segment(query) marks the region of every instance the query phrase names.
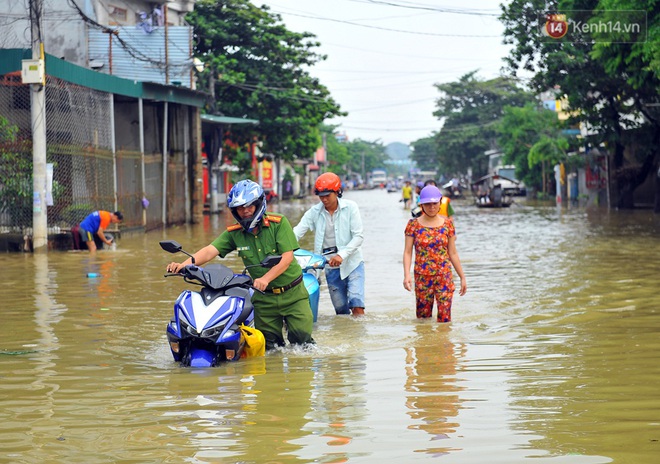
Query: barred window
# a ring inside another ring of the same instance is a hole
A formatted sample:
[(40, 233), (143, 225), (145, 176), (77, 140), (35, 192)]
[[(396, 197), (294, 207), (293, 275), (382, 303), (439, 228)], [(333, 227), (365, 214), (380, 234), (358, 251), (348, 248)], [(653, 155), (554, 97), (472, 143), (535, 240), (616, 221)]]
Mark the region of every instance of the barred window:
[(124, 23), (127, 19), (127, 11), (126, 9), (111, 5), (109, 5), (109, 9), (110, 17), (118, 21), (123, 21)]

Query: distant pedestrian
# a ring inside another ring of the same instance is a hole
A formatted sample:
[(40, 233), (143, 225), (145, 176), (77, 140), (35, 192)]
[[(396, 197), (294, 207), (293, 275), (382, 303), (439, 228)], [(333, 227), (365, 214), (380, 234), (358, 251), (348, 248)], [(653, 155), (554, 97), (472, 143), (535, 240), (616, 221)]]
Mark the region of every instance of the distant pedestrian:
[(298, 240), (310, 230), (315, 232), (314, 251), (319, 254), (325, 251), (334, 249), (336, 253), (327, 255), (328, 264), (325, 268), (326, 282), (336, 314), (350, 314), (357, 316), (364, 314), (365, 302), (364, 290), (365, 274), (361, 249), (364, 233), (360, 214), (357, 204), (353, 201), (342, 199), (342, 191), (339, 177), (333, 173), (323, 173), (315, 182), (315, 192), (321, 201), (307, 211), (293, 230)]
[(419, 196), (421, 192), (421, 191), (425, 185), (424, 184), (422, 181), (418, 181), (416, 184), (415, 189), (415, 202), (418, 206), (419, 202)]
[(402, 189), (402, 200), (404, 204), (404, 209), (410, 209), (412, 200), (413, 192), (410, 181), (406, 181)]
[(410, 292), (413, 288), (413, 280), (410, 273), (412, 260), (413, 248), (415, 253), (414, 270), (414, 286), (416, 298), (416, 318), (432, 318), (434, 302), (437, 302), (438, 311), (437, 322), (450, 322), (452, 301), (455, 288), (452, 276), (452, 264), (461, 279), (460, 296), (467, 292), (467, 284), (455, 243), (456, 239), (454, 224), (451, 218), (439, 214), (442, 196), (440, 190), (435, 186), (425, 186), (420, 195), (420, 203), (423, 213), (419, 218), (410, 219), (405, 229), (405, 244), (403, 257), (404, 275), (403, 287)]
[(415, 197), (414, 202), (413, 200), (414, 206), (411, 210), (411, 214), (413, 218), (419, 217), (421, 214), (421, 208), (419, 204), (420, 195), (421, 191), (425, 185), (423, 181), (418, 181), (415, 186)]
[(119, 211), (111, 212), (100, 210), (89, 214), (79, 225), (79, 234), (81, 238), (86, 244), (90, 252), (95, 252), (97, 248), (94, 237), (94, 235), (98, 236), (101, 241), (107, 245), (112, 245), (113, 237), (107, 238), (104, 232), (111, 223), (120, 223), (123, 219), (123, 214)]
[[(422, 209), (420, 203), (420, 196), (421, 190), (425, 187), (429, 185), (436, 186), (436, 185), (434, 180), (428, 180), (425, 182), (417, 181), (416, 190), (416, 206), (411, 210), (411, 214), (413, 218), (419, 218), (422, 214)], [(443, 216), (450, 217), (454, 215), (454, 210), (452, 206), (448, 197), (442, 196), (439, 214)]]

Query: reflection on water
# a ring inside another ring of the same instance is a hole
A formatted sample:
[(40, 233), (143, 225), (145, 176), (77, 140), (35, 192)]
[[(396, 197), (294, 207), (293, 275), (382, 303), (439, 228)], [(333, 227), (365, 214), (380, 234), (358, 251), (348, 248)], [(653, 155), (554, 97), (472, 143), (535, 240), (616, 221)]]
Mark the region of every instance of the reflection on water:
[(409, 415), (414, 421), (408, 428), (422, 430), (428, 433), (432, 441), (438, 441), (434, 447), (415, 451), (423, 451), (435, 456), (441, 456), (449, 453), (452, 449), (443, 445), (443, 441), (455, 433), (460, 424), (455, 421), (461, 400), (458, 394), (460, 388), (456, 383), (456, 375), (457, 357), (461, 357), (465, 351), (465, 346), (454, 346), (448, 336), (448, 325), (421, 323), (415, 326), (416, 336), (411, 346), (406, 348), (406, 368), (407, 380), (404, 387), (408, 394), (406, 405), (410, 410)]
[[(123, 237), (117, 249), (98, 253), (52, 252), (47, 255), (0, 254), (3, 284), (0, 296), (6, 303), (0, 335), (0, 444), (5, 462), (287, 462), (434, 462), (439, 458), (462, 463), (548, 461), (562, 463), (653, 462), (658, 453), (658, 411), (660, 296), (657, 290), (660, 267), (660, 218), (646, 211), (601, 213), (517, 204), (505, 210), (481, 210), (456, 201), (457, 246), (468, 278), (468, 295), (454, 298), (453, 323), (446, 325), (415, 320), (414, 296), (402, 287), (403, 230), (410, 213), (402, 209), (397, 196), (380, 191), (346, 193), (361, 205), (365, 230), (367, 316), (358, 319), (335, 315), (323, 284), (319, 320), (315, 327), (316, 348), (309, 352), (288, 348), (264, 357), (202, 370), (180, 368), (172, 361), (164, 331), (175, 299), (183, 287), (179, 279), (163, 279), (165, 265), (173, 258), (158, 247), (159, 239), (176, 239), (192, 252), (209, 243), (231, 219), (228, 213), (204, 218), (203, 224)], [(310, 203), (297, 200), (274, 206), (296, 223)], [(225, 263), (239, 272), (243, 266), (235, 255)], [(311, 247), (311, 237), (305, 237), (300, 245)]]

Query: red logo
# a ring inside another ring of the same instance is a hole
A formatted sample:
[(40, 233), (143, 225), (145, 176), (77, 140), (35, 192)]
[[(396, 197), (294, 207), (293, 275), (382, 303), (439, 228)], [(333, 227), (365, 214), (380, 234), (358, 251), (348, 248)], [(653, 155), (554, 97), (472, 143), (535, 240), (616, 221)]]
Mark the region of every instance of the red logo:
[(546, 16), (545, 31), (549, 37), (556, 39), (560, 39), (566, 35), (568, 31), (568, 24), (567, 20), (566, 15), (562, 14), (548, 14)]

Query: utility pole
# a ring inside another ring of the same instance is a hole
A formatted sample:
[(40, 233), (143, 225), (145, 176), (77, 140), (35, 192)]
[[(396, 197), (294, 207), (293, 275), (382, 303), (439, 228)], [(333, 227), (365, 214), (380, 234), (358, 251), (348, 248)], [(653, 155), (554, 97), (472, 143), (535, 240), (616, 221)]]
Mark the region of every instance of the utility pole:
[(168, 41), (168, 8), (166, 2), (163, 6), (164, 24), (164, 29), (165, 51), (164, 49), (165, 57), (165, 70), (164, 68), (165, 76), (165, 85), (169, 85), (169, 62), (168, 64), (169, 59), (168, 50), (169, 46)]
[[(41, 83), (30, 84), (33, 155), (33, 229), (32, 241), (34, 252), (47, 252), (47, 207), (46, 202), (47, 186), (46, 163), (46, 115), (45, 92), (45, 73)], [(30, 9), (32, 56), (32, 60), (40, 60), (44, 64), (45, 56), (44, 51), (42, 22), (43, 14), (43, 0), (29, 0)]]
[(363, 179), (363, 182), (367, 182), (366, 176), (365, 165), (365, 154), (363, 149), (361, 156), (361, 167)]

